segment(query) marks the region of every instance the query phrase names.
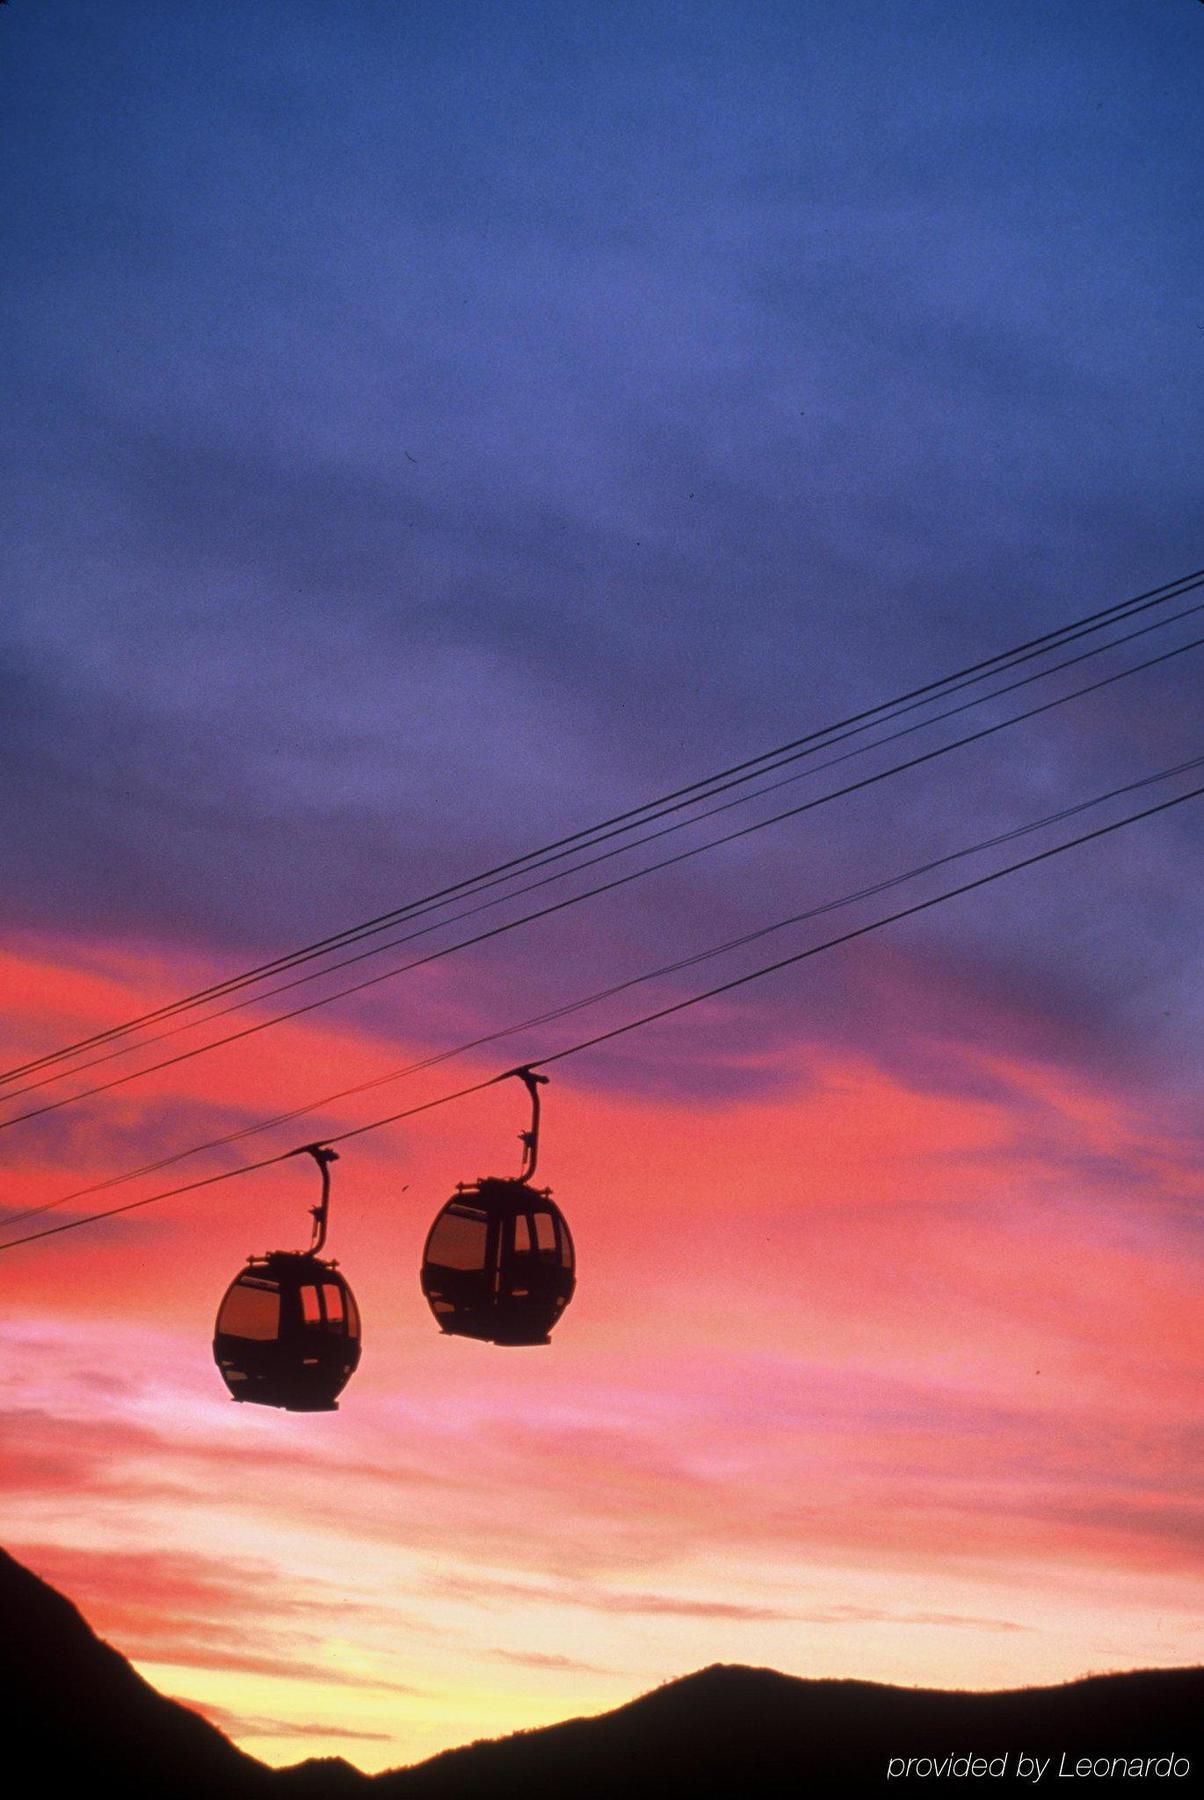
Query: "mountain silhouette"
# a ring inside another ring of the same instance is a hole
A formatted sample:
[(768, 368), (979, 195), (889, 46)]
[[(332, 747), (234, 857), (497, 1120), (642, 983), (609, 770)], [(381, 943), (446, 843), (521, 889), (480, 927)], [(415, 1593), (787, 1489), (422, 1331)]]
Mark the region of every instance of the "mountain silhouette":
[(135, 1672), (123, 1656), (99, 1639), (68, 1600), (0, 1549), (0, 1713), (9, 1767), (46, 1770), (52, 1792), (84, 1794), (96, 1783), (130, 1795), (247, 1795), (270, 1792), (270, 1771), (235, 1748), (218, 1729), (182, 1705), (164, 1698)]
[[(95, 1634), (68, 1600), (0, 1550), (0, 1677), (8, 1766), (39, 1772), (39, 1785), (64, 1796), (111, 1789), (124, 1796), (220, 1796), (224, 1800), (589, 1800), (620, 1800), (633, 1784), (660, 1796), (739, 1800), (744, 1794), (794, 1800), (838, 1800), (845, 1795), (931, 1792), (939, 1777), (886, 1778), (889, 1757), (1008, 1756), (1007, 1768), (987, 1791), (1032, 1791), (1034, 1782), (1015, 1778), (1018, 1752), (1054, 1758), (1040, 1786), (1050, 1792), (1061, 1757), (1175, 1757), (1190, 1760), (1190, 1773), (1170, 1777), (1177, 1792), (1200, 1791), (1199, 1721), (1204, 1715), (1204, 1668), (1151, 1670), (1088, 1678), (1068, 1685), (983, 1694), (897, 1688), (860, 1681), (799, 1679), (770, 1670), (719, 1664), (665, 1685), (609, 1713), (450, 1750), (418, 1765), (369, 1778), (340, 1759), (316, 1759), (277, 1772), (238, 1751), (222, 1733), (189, 1709), (160, 1695)], [(1127, 1779), (1129, 1792), (1157, 1791), (1149, 1781)]]
[[(932, 1792), (934, 1777), (887, 1779), (888, 1758), (973, 1753), (990, 1757), (1009, 1752), (1008, 1772), (986, 1791), (1032, 1791), (1032, 1781), (1015, 1781), (1016, 1754), (1021, 1750), (1054, 1756), (1044, 1781), (1052, 1786), (1063, 1750), (1071, 1756), (1176, 1753), (1192, 1762), (1186, 1789), (1199, 1780), (1200, 1760), (1193, 1752), (1204, 1713), (1204, 1669), (1158, 1670), (1091, 1678), (1067, 1686), (984, 1694), (902, 1689), (859, 1681), (797, 1679), (766, 1669), (719, 1665), (676, 1681), (608, 1714), (451, 1751), (415, 1768), (376, 1778), (388, 1800), (477, 1800), (504, 1795), (531, 1800), (619, 1800), (634, 1781), (656, 1795), (687, 1795), (702, 1800), (741, 1800), (745, 1795), (786, 1800), (837, 1800), (846, 1795)], [(965, 1780), (964, 1787), (982, 1791), (985, 1778)]]

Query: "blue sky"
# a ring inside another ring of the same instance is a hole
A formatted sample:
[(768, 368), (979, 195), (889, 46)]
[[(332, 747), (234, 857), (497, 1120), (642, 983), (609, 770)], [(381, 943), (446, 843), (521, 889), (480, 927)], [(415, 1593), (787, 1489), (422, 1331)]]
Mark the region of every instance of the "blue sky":
[[(0, 642), (7, 709), (8, 849), (0, 903), (13, 926), (163, 944), (237, 962), (393, 904), (447, 873), (461, 873), (1201, 563), (1198, 429), (1204, 334), (1198, 199), (1204, 13), (1194, 4), (823, 6), (192, 5), (11, 6), (0, 21), (12, 158), (5, 207), (5, 538), (13, 550)], [(1189, 658), (963, 760), (952, 778), (912, 777), (836, 818), (647, 884), (594, 920), (549, 930), (543, 955), (483, 954), (442, 999), (471, 1015), (534, 989), (538, 1001), (674, 951), (689, 918), (696, 946), (859, 880), (1198, 750), (1198, 666)], [(1182, 813), (1135, 846), (1098, 853), (1100, 917), (1078, 957), (1079, 894), (1058, 869), (942, 925), (929, 946), (950, 978), (1003, 989), (1059, 1041), (1131, 1043), (1182, 987), (1186, 940), (1163, 922), (1192, 923), (1194, 821)], [(813, 1006), (846, 1017), (859, 975), (815, 972)], [(756, 1000), (750, 1032), (791, 1028), (793, 998)]]

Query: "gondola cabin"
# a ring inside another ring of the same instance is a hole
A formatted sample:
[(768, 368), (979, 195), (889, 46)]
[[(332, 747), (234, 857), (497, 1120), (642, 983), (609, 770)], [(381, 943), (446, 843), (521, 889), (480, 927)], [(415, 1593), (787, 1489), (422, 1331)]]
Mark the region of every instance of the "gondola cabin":
[(460, 1186), (438, 1215), (426, 1239), (421, 1274), (423, 1291), (442, 1332), (503, 1345), (539, 1345), (549, 1343), (549, 1333), (572, 1298), (575, 1287), (575, 1252), (567, 1223), (547, 1191), (530, 1185), (538, 1159), (541, 1088), (548, 1078), (526, 1066), (506, 1072), (526, 1086), (532, 1106), (530, 1129), (519, 1135), (524, 1148), (522, 1169), (515, 1178), (486, 1178)]
[(549, 1334), (572, 1297), (575, 1286), (575, 1254), (567, 1223), (546, 1190), (536, 1190), (521, 1180), (487, 1179), (460, 1188), (438, 1215), (427, 1238), (422, 1263), (422, 1289), (442, 1331), (502, 1345), (536, 1345), (549, 1343)]
[(213, 1345), (215, 1361), (233, 1399), (304, 1412), (336, 1410), (338, 1398), (359, 1363), (361, 1351), (360, 1318), (352, 1291), (335, 1264), (304, 1252), (279, 1251), (251, 1258), (227, 1290), (218, 1312)]
[(311, 1155), (321, 1172), (322, 1188), (320, 1203), (310, 1209), (314, 1224), (312, 1241), (308, 1251), (278, 1251), (251, 1257), (227, 1289), (218, 1311), (213, 1344), (215, 1362), (233, 1399), (302, 1412), (336, 1411), (337, 1400), (358, 1365), (361, 1353), (360, 1317), (352, 1291), (335, 1262), (320, 1257), (326, 1238), (330, 1193), (330, 1165), (338, 1156), (329, 1146), (313, 1144), (293, 1153)]

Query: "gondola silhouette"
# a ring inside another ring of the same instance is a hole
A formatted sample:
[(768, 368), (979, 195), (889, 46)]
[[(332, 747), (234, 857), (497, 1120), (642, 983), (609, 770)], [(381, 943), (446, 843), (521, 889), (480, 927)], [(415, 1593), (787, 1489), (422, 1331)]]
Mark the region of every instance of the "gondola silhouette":
[(567, 1223), (547, 1190), (530, 1186), (537, 1165), (540, 1118), (539, 1088), (548, 1078), (523, 1067), (507, 1073), (525, 1084), (532, 1102), (531, 1126), (519, 1136), (524, 1148), (523, 1165), (517, 1178), (492, 1177), (461, 1185), (436, 1217), (425, 1244), (421, 1274), (422, 1289), (442, 1332), (504, 1345), (548, 1344), (550, 1332), (571, 1299), (575, 1288), (575, 1253)]
[(336, 1411), (338, 1398), (359, 1363), (361, 1351), (360, 1315), (351, 1289), (334, 1261), (319, 1257), (326, 1241), (330, 1193), (330, 1166), (338, 1154), (330, 1148), (312, 1143), (291, 1154), (309, 1154), (319, 1166), (322, 1183), (321, 1200), (311, 1210), (314, 1223), (311, 1247), (305, 1252), (278, 1251), (251, 1257), (228, 1288), (219, 1309), (213, 1343), (214, 1359), (233, 1399), (301, 1412)]

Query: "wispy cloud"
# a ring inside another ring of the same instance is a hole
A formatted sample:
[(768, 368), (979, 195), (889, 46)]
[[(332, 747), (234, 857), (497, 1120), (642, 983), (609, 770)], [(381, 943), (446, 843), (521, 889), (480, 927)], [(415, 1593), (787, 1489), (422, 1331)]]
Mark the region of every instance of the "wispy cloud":
[(210, 1702), (201, 1704), (184, 1699), (181, 1704), (188, 1705), (229, 1735), (239, 1738), (314, 1738), (326, 1741), (372, 1742), (393, 1743), (392, 1734), (324, 1724), (297, 1722), (287, 1720), (244, 1715)]

